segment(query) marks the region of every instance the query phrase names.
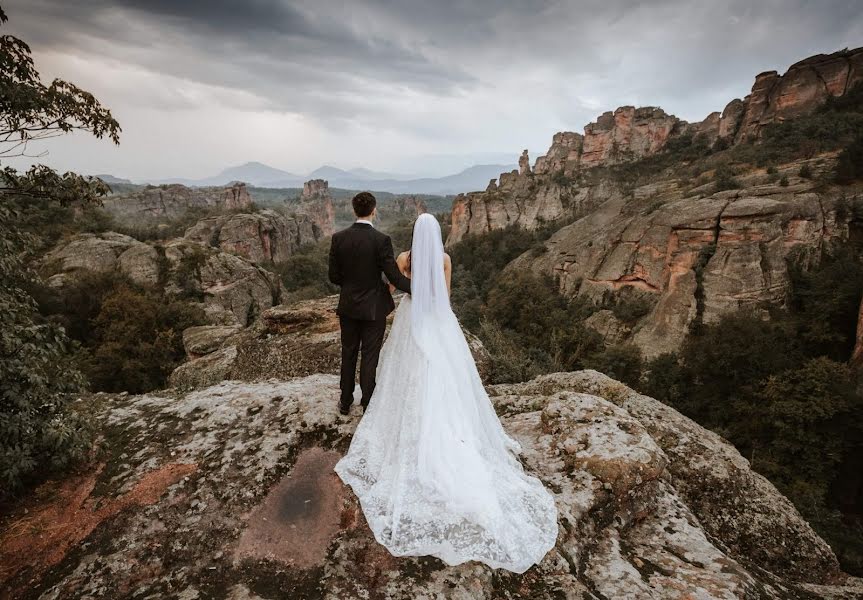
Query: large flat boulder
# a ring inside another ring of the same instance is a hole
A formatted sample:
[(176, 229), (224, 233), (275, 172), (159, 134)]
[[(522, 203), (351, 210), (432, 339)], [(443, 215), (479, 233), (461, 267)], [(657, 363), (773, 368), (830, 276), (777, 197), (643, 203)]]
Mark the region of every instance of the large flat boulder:
[[(511, 598), (742, 598), (765, 599), (854, 598), (863, 593), (863, 581), (842, 574), (831, 551), (770, 482), (755, 474), (731, 445), (673, 410), (594, 371), (548, 375), (525, 383), (488, 388), (505, 428), (522, 445), (521, 461), (554, 495), (561, 525), (557, 544), (540, 563), (519, 576), (472, 562), (453, 568), (434, 558), (394, 558), (375, 540), (350, 489), (343, 485), (331, 468), (346, 449), (361, 414), (343, 417), (337, 412), (338, 376), (318, 374), (286, 381), (228, 382), (190, 392), (172, 390), (140, 396), (96, 394), (77, 403), (105, 435), (99, 466), (63, 481), (47, 483), (10, 514), (0, 538), (0, 593), (17, 598), (95, 598), (167, 597), (186, 598)], [(58, 528), (57, 515), (69, 517)]]

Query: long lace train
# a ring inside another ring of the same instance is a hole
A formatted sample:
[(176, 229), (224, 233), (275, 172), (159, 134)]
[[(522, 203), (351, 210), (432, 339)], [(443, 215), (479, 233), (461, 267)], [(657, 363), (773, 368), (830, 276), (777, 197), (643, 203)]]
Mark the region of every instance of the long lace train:
[[(536, 563), (553, 547), (557, 534), (557, 514), (553, 498), (538, 479), (525, 473), (514, 454), (521, 449), (504, 431), (478, 376), (475, 363), (456, 319), (450, 310), (423, 334), (422, 346), (417, 344), (410, 317), (411, 297), (405, 296), (399, 305), (389, 337), (382, 350), (377, 385), (368, 410), (357, 427), (348, 454), (336, 465), (336, 472), (355, 492), (377, 541), (397, 556), (433, 555), (452, 565), (474, 560), (520, 573)], [(433, 346), (436, 352), (422, 351)]]

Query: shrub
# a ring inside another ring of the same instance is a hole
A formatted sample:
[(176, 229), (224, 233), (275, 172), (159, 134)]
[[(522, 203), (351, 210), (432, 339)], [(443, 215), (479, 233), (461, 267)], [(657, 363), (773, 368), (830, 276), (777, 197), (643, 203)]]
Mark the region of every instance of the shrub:
[(847, 147), (840, 153), (835, 170), (835, 178), (838, 184), (846, 184), (863, 179), (863, 134), (861, 134)]
[(137, 286), (124, 277), (116, 274), (85, 273), (65, 286), (51, 301), (44, 304), (43, 310), (53, 314), (56, 320), (64, 324), (72, 336), (80, 345), (75, 357), (77, 365), (86, 374), (92, 388), (99, 391), (140, 393), (163, 387), (169, 374), (185, 357), (181, 334), (185, 328), (205, 323), (204, 315), (199, 306), (181, 298), (168, 297), (156, 290)]
[(278, 274), (287, 293), (286, 302), (327, 296), (338, 292), (338, 287), (330, 283), (328, 277), (328, 254), (331, 240), (326, 239), (314, 244), (310, 244), (302, 247), (285, 261), (274, 265), (271, 269)]
[(656, 299), (653, 295), (641, 292), (631, 289), (626, 289), (616, 293), (612, 292), (605, 295), (603, 299), (603, 306), (610, 309), (616, 318), (628, 324), (632, 325), (645, 316), (653, 309)]
[(492, 364), (492, 370), (491, 379), (493, 383), (515, 383), (529, 380), (547, 371), (550, 360), (547, 356), (538, 351), (527, 347), (514, 332), (505, 330), (493, 321), (483, 321), (479, 330), (479, 334), (490, 356)]
[(789, 184), (788, 176), (783, 174), (779, 180), (779, 185), (783, 187), (787, 187)]
[(739, 189), (741, 186), (740, 182), (735, 178), (732, 170), (725, 165), (722, 165), (716, 169), (715, 191), (720, 191), (732, 189)]
[(498, 277), (488, 295), (485, 318), (492, 320), (501, 327), (518, 335), (520, 342), (527, 348), (535, 348), (548, 355), (551, 361), (549, 367), (553, 370), (570, 370), (580, 367), (587, 356), (601, 349), (602, 345), (601, 337), (593, 330), (583, 325), (583, 320), (594, 309), (583, 300), (568, 300), (557, 291), (555, 283), (551, 278), (534, 274), (526, 271), (516, 270)]
[(599, 371), (632, 387), (637, 387), (640, 381), (643, 363), (640, 349), (632, 344), (618, 344), (609, 347), (589, 357), (585, 362), (585, 366)]
[(811, 179), (813, 174), (811, 168), (807, 163), (801, 166), (798, 174), (802, 178), (807, 179)]
[(61, 326), (43, 320), (38, 313), (36, 303), (26, 289), (33, 287), (36, 277), (21, 260), (21, 254), (31, 242), (30, 238), (18, 232), (15, 227), (15, 214), (0, 204), (0, 312), (3, 316), (3, 325), (0, 329), (0, 499), (18, 491), (37, 472), (45, 473), (65, 466), (84, 457), (92, 442), (92, 433), (88, 425), (69, 408), (70, 394), (83, 389), (84, 377), (72, 367), (68, 356), (72, 345)]

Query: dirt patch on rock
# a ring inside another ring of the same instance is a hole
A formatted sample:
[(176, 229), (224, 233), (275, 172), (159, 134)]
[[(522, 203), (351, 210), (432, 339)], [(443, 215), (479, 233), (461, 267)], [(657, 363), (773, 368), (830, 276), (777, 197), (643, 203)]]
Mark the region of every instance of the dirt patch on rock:
[[(35, 493), (35, 501), (25, 514), (11, 520), (5, 530), (0, 533), (0, 586), (27, 571), (29, 581), (37, 581), (46, 570), (61, 561), (70, 549), (79, 544), (99, 525), (128, 507), (152, 505), (169, 487), (197, 469), (197, 464), (171, 463), (149, 472), (128, 492), (115, 498), (95, 497), (91, 495), (105, 465), (101, 464), (92, 472), (63, 480), (44, 484)], [(0, 598), (8, 590), (0, 588)]]
[(295, 567), (306, 569), (323, 563), (327, 555), (327, 549), (334, 536), (339, 532), (342, 519), (343, 500), (347, 490), (332, 469), (342, 456), (337, 452), (311, 447), (300, 454), (292, 471), (273, 487), (265, 499), (250, 515), (247, 528), (241, 536), (235, 554), (237, 561), (247, 558), (276, 560)]

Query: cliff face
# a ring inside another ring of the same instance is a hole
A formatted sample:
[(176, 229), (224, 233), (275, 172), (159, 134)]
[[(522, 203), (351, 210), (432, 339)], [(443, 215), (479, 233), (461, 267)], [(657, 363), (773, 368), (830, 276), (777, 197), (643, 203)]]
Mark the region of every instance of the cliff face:
[(184, 237), (189, 240), (206, 244), (243, 257), (257, 264), (286, 261), (300, 246), (316, 242), (323, 237), (323, 233), (308, 215), (287, 216), (279, 212), (271, 210), (261, 210), (260, 212), (223, 215), (203, 219), (187, 230)]
[(177, 184), (162, 186), (149, 186), (145, 189), (128, 194), (109, 196), (103, 203), (105, 209), (121, 221), (137, 222), (141, 219), (164, 218), (175, 218), (181, 216), (189, 209), (222, 209), (229, 210), (250, 208), (252, 199), (244, 183), (237, 183), (229, 187), (191, 188)]
[[(788, 259), (817, 261), (825, 243), (845, 241), (857, 233), (848, 211), (837, 207), (863, 201), (860, 187), (819, 185), (798, 176), (804, 166), (815, 179), (833, 170), (835, 152), (778, 166), (773, 176), (754, 167), (725, 185), (738, 189), (716, 192), (716, 184), (677, 180), (673, 168), (644, 177), (652, 183), (634, 187), (603, 167), (654, 155), (680, 136), (699, 136), (708, 143), (721, 139), (729, 145), (759, 137), (767, 125), (809, 113), (834, 96), (841, 96), (863, 79), (863, 49), (813, 57), (795, 64), (782, 76), (772, 72), (759, 75), (748, 97), (730, 102), (725, 109), (691, 125), (658, 109), (623, 107), (586, 126), (583, 134), (564, 132), (556, 134), (547, 155), (537, 158), (534, 168), (503, 174), (484, 191), (462, 194), (454, 200), (448, 246), (467, 237), (512, 225), (530, 229), (560, 218), (570, 222), (547, 241), (545, 253), (529, 252), (510, 266), (556, 275), (565, 294), (586, 296), (598, 302), (608, 296), (636, 296), (650, 311), (636, 322), (622, 323), (605, 313), (596, 315), (592, 321), (611, 342), (633, 341), (648, 358), (677, 348), (693, 324), (715, 322), (722, 315), (742, 307), (760, 308), (783, 303), (789, 288)], [(776, 183), (781, 177), (789, 181), (787, 187)]]
[(298, 209), (299, 213), (308, 215), (320, 231), (323, 237), (330, 236), (334, 233), (335, 219), (335, 210), (332, 197), (329, 192), (327, 180), (316, 179), (305, 182)]
[[(0, 533), (0, 595), (18, 598), (118, 598), (147, 597), (267, 599), (286, 598), (469, 598), (473, 599), (604, 598), (748, 598), (792, 600), (860, 597), (863, 581), (843, 575), (832, 552), (773, 485), (750, 469), (747, 461), (728, 443), (670, 408), (594, 371), (547, 375), (523, 384), (491, 386), (487, 389), (505, 429), (521, 443), (524, 468), (541, 479), (554, 495), (560, 519), (558, 542), (539, 564), (520, 576), (473, 563), (450, 567), (435, 558), (393, 557), (374, 540), (355, 496), (333, 472), (360, 418), (338, 416), (338, 376), (317, 374), (285, 380), (225, 381), (195, 391), (167, 390), (140, 396), (97, 394), (78, 402), (104, 435), (103, 450), (93, 467), (61, 481), (50, 481), (9, 514), (8, 527)], [(288, 323), (298, 334), (316, 323)]]
[(748, 185), (740, 189), (683, 198), (673, 181), (663, 183), (664, 199), (657, 201), (657, 188), (635, 190), (644, 200), (634, 201), (620, 194), (611, 198), (586, 217), (557, 231), (546, 243), (543, 254), (530, 253), (516, 260), (509, 268), (525, 268), (558, 275), (562, 292), (571, 295), (584, 295), (597, 301), (611, 293), (638, 296), (652, 308), (621, 337), (633, 341), (648, 358), (677, 349), (694, 322), (710, 323), (739, 308), (782, 304), (790, 285), (788, 260), (817, 261), (826, 242), (847, 240), (852, 223), (842, 206), (849, 202), (863, 201), (863, 191), (856, 189), (815, 189), (814, 183), (794, 177), (792, 166), (787, 175), (792, 182), (787, 187), (766, 183)]
[[(532, 170), (528, 166), (500, 176), (500, 186), (493, 181), (486, 192), (474, 192), (457, 196), (453, 205), (449, 246), (470, 234), (480, 233), (511, 224), (531, 228), (543, 221), (569, 215), (571, 206), (565, 204), (549, 205), (548, 198), (560, 180), (571, 177), (586, 169), (636, 160), (663, 151), (670, 141), (683, 136), (700, 136), (709, 144), (720, 138), (731, 145), (758, 137), (767, 125), (809, 113), (832, 97), (841, 96), (863, 79), (863, 48), (826, 55), (814, 56), (794, 64), (781, 76), (774, 71), (758, 74), (749, 96), (729, 102), (722, 113), (713, 113), (699, 123), (688, 123), (655, 107), (634, 108), (628, 105), (603, 114), (596, 121), (585, 126), (584, 133), (562, 132), (555, 134), (548, 152), (537, 159)], [(534, 189), (533, 199), (520, 192), (527, 187)], [(523, 178), (524, 182), (516, 184), (514, 178)], [(533, 203), (541, 205), (539, 209), (531, 207)], [(476, 219), (474, 213), (487, 218)], [(523, 153), (521, 163), (527, 159)]]
[(757, 76), (751, 92), (743, 101), (743, 111), (736, 126), (730, 121), (729, 130), (735, 129), (735, 143), (750, 137), (757, 137), (764, 126), (808, 113), (825, 102), (829, 98), (843, 95), (855, 85), (863, 80), (863, 48), (829, 54), (810, 57), (792, 65), (785, 74), (780, 76), (776, 71), (763, 72)]

